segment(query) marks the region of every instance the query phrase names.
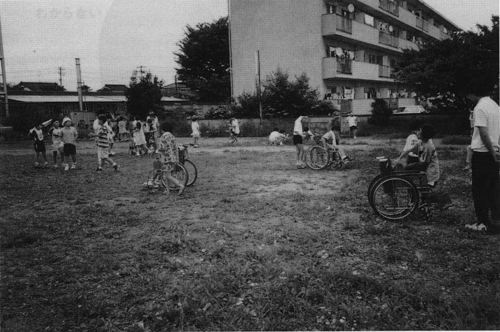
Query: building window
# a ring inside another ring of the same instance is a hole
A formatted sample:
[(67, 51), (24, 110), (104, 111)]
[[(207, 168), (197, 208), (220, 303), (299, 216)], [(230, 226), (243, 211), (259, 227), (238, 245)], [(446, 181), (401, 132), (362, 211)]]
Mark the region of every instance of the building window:
[(364, 23), (366, 24), (374, 27), (375, 26), (375, 22), (374, 17), (369, 15), (365, 13), (364, 16)]

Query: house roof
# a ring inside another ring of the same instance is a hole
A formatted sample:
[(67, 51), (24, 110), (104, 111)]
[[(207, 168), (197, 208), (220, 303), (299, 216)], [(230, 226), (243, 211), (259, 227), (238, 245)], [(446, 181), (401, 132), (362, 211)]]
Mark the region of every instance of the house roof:
[[(13, 101), (29, 103), (78, 103), (79, 101), (77, 95), (12, 95), (8, 97), (10, 101)], [(103, 96), (91, 95), (83, 95), (83, 103), (122, 103), (128, 101), (124, 95), (117, 95), (113, 96), (107, 95)], [(187, 102), (187, 100), (171, 97), (162, 97), (161, 102)]]
[(102, 88), (97, 91), (105, 91), (107, 90), (117, 92), (127, 92), (125, 91), (129, 88), (125, 85), (121, 84), (105, 84), (103, 88)]
[[(79, 101), (77, 95), (12, 95), (8, 97), (10, 101), (14, 101), (30, 103), (78, 103)], [(126, 102), (126, 96), (83, 96), (83, 102), (86, 103), (90, 102), (93, 103), (105, 103), (114, 102), (118, 103), (122, 102)]]
[(183, 83), (181, 82), (176, 82), (178, 83), (173, 83), (166, 85), (161, 88), (166, 89), (175, 89), (177, 87), (178, 89), (182, 88), (184, 89), (188, 87)]
[(13, 89), (17, 89), (22, 90), (27, 89), (33, 91), (55, 90), (61, 89), (61, 88), (57, 83), (47, 82), (22, 82), (21, 80), (21, 82), (13, 87)]

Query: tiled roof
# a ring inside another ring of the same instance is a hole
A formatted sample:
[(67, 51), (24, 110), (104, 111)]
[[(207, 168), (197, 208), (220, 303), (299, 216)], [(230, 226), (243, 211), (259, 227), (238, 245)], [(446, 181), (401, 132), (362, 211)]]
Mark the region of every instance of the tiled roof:
[[(13, 95), (9, 96), (9, 100), (30, 103), (78, 103), (78, 95)], [(126, 96), (83, 96), (83, 102), (101, 103), (118, 102), (126, 102)]]

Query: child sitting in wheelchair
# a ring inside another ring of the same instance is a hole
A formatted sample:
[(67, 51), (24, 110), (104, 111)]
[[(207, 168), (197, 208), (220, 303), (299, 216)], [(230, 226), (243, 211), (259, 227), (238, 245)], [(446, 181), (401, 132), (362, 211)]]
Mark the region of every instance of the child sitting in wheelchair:
[(335, 132), (339, 130), (335, 125), (332, 125), (329, 131), (322, 136), (321, 139), (324, 148), (327, 152), (330, 148), (338, 152), (340, 156), (342, 161), (346, 164), (350, 161), (350, 158), (346, 155), (345, 151), (342, 146), (340, 146), (338, 137), (337, 136)]
[(425, 172), (427, 175), (427, 183), (429, 187), (434, 187), (440, 176), (439, 162), (436, 149), (432, 140), (435, 135), (435, 131), (434, 127), (428, 124), (424, 124), (418, 132), (419, 140), (412, 146), (406, 147), (396, 162), (398, 164), (400, 160), (411, 152), (415, 153), (418, 157), (418, 161), (408, 164), (403, 170), (415, 170)]
[[(436, 149), (432, 139), (436, 133), (434, 127), (428, 124), (424, 124), (418, 132), (419, 139), (415, 145), (404, 149), (400, 157), (396, 160), (396, 164), (399, 164), (400, 160), (411, 152), (414, 152), (418, 157), (418, 161), (409, 164), (403, 168), (403, 171), (420, 171), (426, 173), (427, 186), (430, 188), (434, 188), (440, 177), (440, 171), (438, 157)], [(433, 202), (438, 204), (441, 209), (445, 209), (449, 208), (453, 205), (448, 194), (444, 193), (434, 193), (432, 198)]]

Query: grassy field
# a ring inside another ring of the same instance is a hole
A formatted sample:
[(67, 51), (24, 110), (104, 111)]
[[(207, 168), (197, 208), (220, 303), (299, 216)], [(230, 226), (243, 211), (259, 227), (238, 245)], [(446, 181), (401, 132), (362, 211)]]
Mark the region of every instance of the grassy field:
[(464, 147), (438, 145), (444, 180), (441, 185), (452, 197), (456, 207), (447, 211), (433, 211), (433, 221), (425, 223), (418, 214), (400, 222), (387, 222), (375, 216), (367, 202), (366, 193), (369, 182), (378, 172), (375, 157), (381, 155), (397, 156), (400, 142), (370, 141), (348, 142), (347, 150), (356, 160), (343, 171), (295, 170), (293, 147), (262, 146), (263, 140), (244, 139), (242, 145), (230, 146), (225, 139), (204, 139), (201, 148), (193, 151), (192, 158), (199, 170), (199, 180), (182, 197), (142, 190), (152, 158), (126, 156), (126, 143), (119, 146), (116, 160), (122, 168), (116, 173), (107, 167), (102, 174), (95, 174), (96, 159), (90, 142), (79, 146), (79, 169), (65, 174), (56, 169), (34, 169), (32, 152), (28, 143), (4, 145), (0, 155), (1, 323), (1, 331), (134, 331), (199, 330), (448, 330), (500, 329), (500, 237), (466, 232), (463, 225), (474, 220), (469, 178), (463, 171)]

